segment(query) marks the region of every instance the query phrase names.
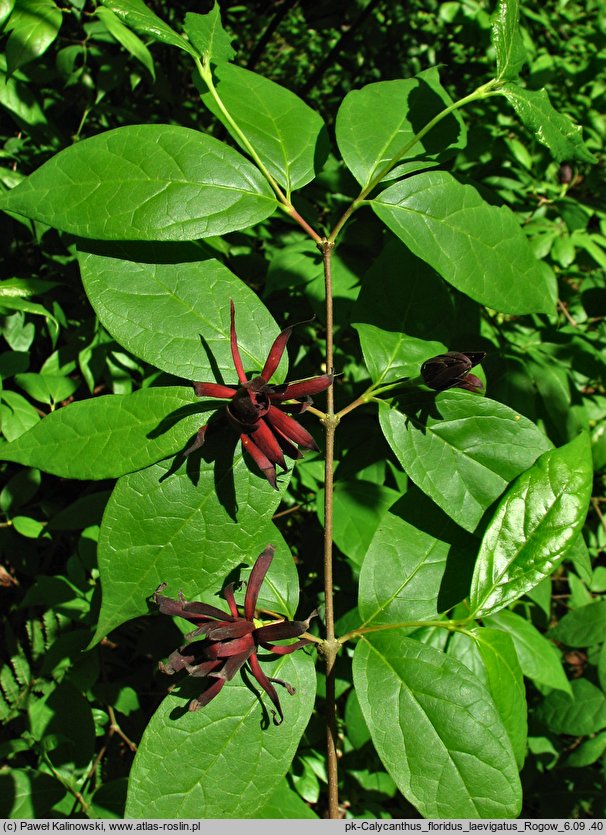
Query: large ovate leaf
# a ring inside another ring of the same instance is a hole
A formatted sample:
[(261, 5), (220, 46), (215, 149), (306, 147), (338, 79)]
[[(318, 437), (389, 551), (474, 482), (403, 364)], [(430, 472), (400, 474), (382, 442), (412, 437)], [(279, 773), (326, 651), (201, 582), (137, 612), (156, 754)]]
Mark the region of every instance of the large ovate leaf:
[(127, 25), (137, 31), (158, 41), (185, 51), (196, 57), (197, 52), (188, 41), (176, 32), (150, 9), (145, 4), (142, 0), (102, 0), (103, 5), (111, 10)]
[(237, 152), (216, 139), (188, 128), (171, 125), (135, 125), (114, 129), (74, 144), (53, 157), (17, 186), (2, 196), (0, 207), (82, 237), (109, 240), (181, 241), (220, 235), (253, 225), (268, 217), (274, 210), (276, 202), (265, 180), (255, 167)]
[(0, 446), (0, 459), (34, 467), (64, 478), (87, 479), (114, 478), (148, 466), (183, 449), (200, 426), (206, 422), (204, 411), (191, 389), (183, 387), (147, 388), (127, 395), (107, 395), (73, 403), (53, 412), (11, 443)]
[[(172, 264), (150, 264), (87, 252), (79, 252), (79, 261), (84, 287), (100, 320), (111, 335), (135, 355), (167, 372), (192, 381), (216, 381), (231, 385), (237, 382), (230, 346), (230, 299), (234, 301), (238, 343), (245, 370), (259, 372), (263, 367), (268, 351), (279, 330), (266, 308), (246, 285), (221, 263), (215, 260)], [(286, 355), (277, 374), (284, 374), (287, 362)]]
[(436, 619), (439, 614), (449, 609), (466, 595), (465, 576), (469, 582), (474, 557), (473, 550), (466, 550), (460, 537), (457, 543), (448, 542), (446, 537), (438, 539), (395, 514), (398, 506), (384, 516), (374, 536), (367, 552), (360, 572), (358, 610), (365, 626), (385, 624), (408, 623), (412, 624), (416, 621)]
[[(288, 89), (258, 74), (232, 64), (223, 64), (216, 69), (216, 88), (222, 103), (250, 143), (269, 172), (288, 195), (293, 190), (301, 187), (313, 179), (316, 171), (324, 162), (328, 149), (328, 144), (324, 136), (325, 130), (321, 116), (302, 100)], [(221, 111), (210, 93), (203, 93), (202, 99), (206, 106), (221, 120), (236, 142), (242, 146), (241, 140)]]
[(296, 693), (290, 696), (281, 687), (279, 694), (285, 718), (278, 728), (269, 719), (271, 704), (253, 677), (245, 673), (228, 682), (216, 698), (196, 713), (187, 712), (187, 701), (204, 689), (203, 679), (192, 680), (180, 692), (166, 697), (147, 726), (132, 767), (125, 815), (131, 818), (199, 819), (254, 818), (257, 809), (262, 809), (273, 794), (289, 767), (312, 711), (316, 690), (313, 660), (304, 650), (269, 663), (261, 662), (265, 675), (283, 678), (295, 687)]
[(557, 161), (569, 161), (576, 160), (587, 163), (594, 163), (598, 160), (588, 149), (582, 139), (582, 127), (573, 123), (569, 117), (554, 108), (545, 89), (534, 91), (522, 87), (509, 81), (499, 89), (510, 103), (524, 124), (542, 144), (546, 145)]
[(549, 441), (533, 423), (502, 404), (464, 391), (451, 390), (437, 395), (421, 391), (408, 393), (394, 401), (391, 408), (386, 404), (381, 404), (379, 418), (384, 435), (406, 472), (421, 489), (465, 530), (474, 531), (486, 509), (502, 494), (508, 483), (533, 463), (540, 454), (549, 448)]
[(471, 614), (475, 617), (482, 617), (502, 609), (550, 575), (564, 558), (567, 548), (583, 525), (590, 500), (593, 476), (591, 449), (588, 435), (582, 434), (563, 447), (544, 453), (533, 466), (521, 475), (510, 488), (501, 501), (485, 532), (475, 568), (470, 597)]
[[(244, 565), (251, 565), (267, 544), (277, 545), (277, 552), (260, 595), (270, 608), (292, 616), (298, 593), (295, 568), (289, 551), (270, 518), (280, 500), (280, 492), (274, 491), (252, 461), (243, 458), (238, 440), (234, 453), (235, 434), (225, 427), (209, 438), (203, 448), (203, 457), (192, 456), (173, 473), (170, 462), (164, 462), (124, 477), (118, 481), (106, 508), (99, 538), (99, 565), (102, 589), (102, 604), (95, 641), (125, 621), (149, 611), (148, 600), (160, 583), (168, 583), (167, 595), (175, 596), (180, 589), (189, 600), (203, 598), (217, 606), (217, 594), (223, 587), (230, 572)], [(289, 478), (283, 477), (278, 480), (283, 490)]]
[(354, 685), (367, 724), (380, 757), (402, 793), (426, 818), (515, 818), (521, 807), (521, 791), (515, 759), (508, 736), (489, 693), (462, 663), (430, 647), (392, 632), (364, 636), (356, 646), (353, 665)]
[(537, 261), (515, 216), (508, 207), (488, 205), (473, 187), (461, 184), (448, 172), (424, 172), (389, 187), (369, 202), (377, 215), (415, 254), (425, 260), (456, 288), (482, 304), (504, 313), (554, 312), (557, 290), (554, 274), (544, 263)]
[(497, 7), (493, 15), (491, 27), (491, 41), (496, 53), (497, 79), (509, 79), (516, 78), (526, 60), (526, 54), (519, 28), (519, 0), (499, 0)]
[(188, 37), (204, 60), (216, 64), (229, 61), (237, 54), (231, 45), (231, 39), (222, 26), (219, 6), (216, 0), (213, 7), (207, 14), (201, 14), (190, 12), (186, 13), (184, 29)]
[(347, 94), (338, 111), (336, 123), (336, 138), (339, 149), (347, 166), (359, 183), (365, 188), (400, 161), (418, 158), (427, 162), (442, 158), (449, 152), (465, 147), (467, 131), (458, 112), (450, 113), (422, 138), (415, 141), (415, 136), (438, 114), (453, 103), (449, 95), (440, 84), (438, 70), (434, 67), (420, 73), (414, 78), (373, 83)]

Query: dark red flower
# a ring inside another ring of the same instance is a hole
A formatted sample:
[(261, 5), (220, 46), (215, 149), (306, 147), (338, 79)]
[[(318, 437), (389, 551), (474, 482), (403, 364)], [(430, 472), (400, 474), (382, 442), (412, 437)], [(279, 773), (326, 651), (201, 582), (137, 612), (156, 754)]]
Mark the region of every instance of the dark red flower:
[(479, 392), (483, 387), (483, 383), (477, 376), (469, 373), (472, 367), (480, 363), (485, 358), (485, 352), (458, 352), (452, 351), (447, 353), (439, 355), (428, 360), (421, 366), (421, 373), (426, 385), (436, 390), (441, 391), (454, 387), (458, 387), (473, 392)]
[[(273, 487), (277, 490), (276, 475), (276, 465), (287, 471), (284, 454), (293, 459), (303, 457), (298, 448), (317, 450), (317, 445), (312, 437), (288, 412), (302, 413), (312, 402), (311, 396), (325, 390), (332, 384), (333, 374), (327, 374), (287, 384), (273, 385), (269, 382), (279, 364), (293, 327), (286, 328), (274, 341), (260, 376), (247, 381), (237, 343), (234, 305), (231, 301), (231, 318), (230, 335), (232, 356), (239, 383), (237, 388), (214, 383), (194, 383), (195, 395), (228, 399), (225, 411), (229, 422), (239, 431), (242, 444)], [(203, 445), (207, 427), (205, 424), (198, 432), (194, 442), (186, 451), (186, 455)], [(291, 405), (285, 401), (295, 401)]]
[(256, 560), (249, 579), (244, 602), (244, 616), (240, 615), (234, 596), (234, 584), (230, 584), (222, 591), (231, 613), (202, 602), (187, 602), (180, 591), (177, 600), (160, 595), (167, 584), (160, 585), (154, 596), (161, 613), (184, 618), (197, 623), (196, 629), (185, 636), (187, 643), (171, 654), (165, 664), (160, 662), (159, 669), (170, 676), (184, 669), (192, 676), (215, 679), (198, 697), (190, 702), (188, 710), (193, 711), (206, 706), (246, 663), (257, 681), (266, 692), (276, 708), (280, 718), (272, 711), (275, 724), (281, 724), (284, 718), (279, 699), (272, 682), (282, 684), (292, 696), (296, 690), (284, 680), (267, 677), (261, 668), (256, 652), (261, 647), (279, 655), (289, 654), (310, 643), (306, 638), (287, 645), (274, 645), (274, 641), (298, 637), (306, 632), (315, 611), (304, 621), (275, 621), (261, 626), (254, 616), (260, 588), (274, 556), (275, 548), (269, 544)]

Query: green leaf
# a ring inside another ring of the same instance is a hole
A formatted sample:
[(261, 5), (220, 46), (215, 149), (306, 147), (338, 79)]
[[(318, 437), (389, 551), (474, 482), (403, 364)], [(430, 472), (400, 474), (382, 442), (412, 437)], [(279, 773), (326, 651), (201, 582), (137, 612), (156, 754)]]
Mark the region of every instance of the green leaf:
[(398, 240), (394, 238), (389, 240), (378, 258), (364, 277), (362, 288), (352, 312), (353, 327), (358, 331), (365, 363), (375, 384), (386, 383), (405, 377), (418, 377), (422, 361), (445, 351), (452, 329), (454, 310), (450, 291), (434, 270), (422, 260), (416, 257)]
[(519, 0), (499, 0), (497, 7), (493, 15), (491, 27), (491, 41), (496, 53), (497, 79), (513, 79), (518, 76), (527, 58), (519, 28)]
[(566, 676), (556, 647), (534, 627), (532, 623), (514, 612), (504, 609), (483, 620), (487, 626), (507, 632), (512, 638), (523, 674), (537, 684), (560, 690), (566, 693), (571, 693), (570, 684)]
[(95, 12), (109, 33), (135, 58), (148, 70), (152, 79), (155, 80), (155, 68), (153, 59), (149, 50), (136, 34), (135, 34), (121, 22), (119, 18), (108, 8), (101, 6)]
[(467, 589), (456, 582), (457, 575), (469, 576), (464, 567), (471, 559), (460, 543), (452, 544), (446, 537), (439, 539), (422, 529), (422, 522), (417, 528), (398, 515), (395, 508), (385, 515), (370, 544), (360, 572), (358, 609), (365, 625), (394, 624), (437, 619), (438, 615), (455, 605), (465, 596)]
[(290, 787), (285, 778), (278, 786), (274, 793), (264, 804), (261, 808), (257, 808), (255, 812), (255, 819), (318, 819), (318, 817), (303, 799), (294, 791)]
[(596, 736), (587, 740), (577, 747), (572, 752), (566, 759), (564, 763), (566, 767), (585, 767), (598, 761), (602, 756), (606, 750), (606, 732), (602, 732)]
[(606, 600), (601, 600), (573, 610), (567, 613), (557, 625), (550, 634), (554, 639), (571, 647), (588, 647), (602, 642), (606, 634)]
[[(171, 374), (193, 381), (222, 381), (229, 386), (237, 382), (230, 346), (230, 299), (234, 301), (238, 342), (245, 370), (260, 372), (272, 343), (280, 331), (266, 308), (246, 285), (221, 263), (213, 259), (179, 264), (143, 263), (80, 251), (79, 260), (84, 288), (101, 322), (113, 337), (136, 356)], [(278, 377), (282, 380), (287, 366), (286, 355), (279, 368)]]
[(59, 744), (47, 754), (55, 766), (82, 769), (88, 767), (94, 751), (95, 737), (93, 720), (90, 705), (71, 683), (62, 682), (44, 697), (33, 702), (29, 710), (30, 729), (33, 736), (40, 743), (44, 738), (55, 734)]
[[(288, 89), (262, 76), (240, 67), (224, 63), (214, 71), (218, 81), (216, 89), (224, 105), (278, 184), (285, 188), (287, 195), (311, 181), (325, 160), (328, 150), (324, 124), (320, 115)], [(211, 94), (207, 92), (202, 95), (203, 102), (222, 122), (238, 144), (244, 146), (223, 115)]]
[(596, 163), (597, 159), (588, 149), (582, 139), (582, 128), (571, 121), (569, 117), (554, 108), (545, 89), (531, 91), (509, 81), (498, 90), (507, 98), (523, 123), (534, 135), (538, 141), (547, 146), (555, 159), (559, 162), (576, 160), (587, 163)]
[(548, 440), (534, 424), (504, 405), (468, 392), (452, 390), (437, 394), (420, 391), (407, 393), (394, 402), (392, 408), (382, 403), (379, 413), (380, 425), (387, 440), (409, 477), (452, 518), (467, 531), (475, 530), (486, 509), (500, 496), (510, 481), (530, 466), (550, 445)]
[(423, 172), (391, 186), (369, 202), (376, 214), (415, 254), (425, 260), (456, 288), (482, 304), (504, 313), (554, 312), (557, 295), (556, 281), (552, 271), (543, 263), (536, 260), (514, 214), (505, 206), (498, 207), (487, 204), (473, 187), (461, 184), (446, 172)]
[[(466, 145), (466, 128), (458, 112), (451, 113), (419, 140), (415, 140), (416, 135), (436, 116), (452, 104), (452, 99), (440, 84), (438, 70), (434, 67), (420, 73), (414, 78), (373, 83), (347, 94), (338, 111), (336, 122), (336, 138), (339, 149), (347, 166), (359, 183), (365, 188), (386, 175), (388, 170), (402, 160), (420, 158), (430, 164), (433, 160), (445, 158)], [(392, 172), (391, 177), (396, 176), (398, 172)]]
[(10, 444), (0, 446), (0, 460), (12, 461), (41, 469), (64, 478), (93, 479), (113, 478), (143, 468), (183, 449), (205, 420), (199, 399), (188, 389), (180, 387), (147, 388), (128, 395), (109, 395), (76, 402), (55, 411)]
[(188, 599), (199, 599), (202, 594), (208, 602), (218, 606), (216, 595), (223, 587), (230, 572), (243, 565), (251, 565), (268, 543), (278, 547), (271, 570), (261, 589), (262, 604), (293, 617), (298, 597), (298, 585), (292, 556), (278, 531), (271, 523), (271, 516), (280, 500), (280, 492), (274, 491), (252, 462), (244, 459), (239, 447), (233, 452), (235, 437), (227, 428), (212, 435), (203, 447), (204, 457), (192, 456), (174, 473), (169, 462), (164, 462), (124, 477), (118, 481), (105, 511), (99, 539), (99, 565), (103, 595), (95, 642), (125, 621), (149, 611), (148, 599), (162, 582), (168, 583), (167, 595), (174, 596), (181, 589)]
[(583, 525), (590, 500), (593, 476), (590, 442), (588, 435), (583, 434), (563, 447), (544, 453), (535, 464), (517, 479), (500, 502), (485, 532), (475, 568), (470, 597), (471, 616), (478, 618), (486, 616), (507, 606), (552, 573), (565, 556), (567, 548)]
[[(3, 434), (7, 441), (13, 442), (30, 429), (38, 424), (40, 420), (40, 415), (28, 401), (19, 394), (9, 390), (4, 390), (0, 396), (0, 422)], [(7, 447), (0, 446), (0, 450)]]
[(359, 335), (364, 361), (374, 384), (383, 384), (404, 378), (416, 377), (424, 361), (446, 351), (447, 347), (441, 342), (433, 342), (420, 339), (400, 333), (387, 331), (372, 325), (359, 323), (354, 325)]
[(20, 67), (43, 55), (56, 38), (62, 23), (62, 13), (53, 0), (20, 0), (9, 20), (7, 28), (10, 33), (6, 46), (7, 70), (10, 76)]
[(296, 688), (296, 693), (291, 696), (281, 691), (279, 695), (286, 719), (279, 727), (273, 725), (267, 713), (271, 706), (252, 676), (246, 674), (246, 684), (239, 675), (226, 685), (218, 696), (205, 707), (195, 713), (188, 712), (186, 699), (198, 695), (204, 684), (195, 679), (177, 695), (167, 696), (147, 726), (132, 767), (125, 816), (131, 818), (210, 818), (254, 818), (272, 797), (288, 769), (312, 712), (316, 691), (313, 659), (302, 650), (273, 662), (261, 664), (267, 675), (285, 679)]
[(42, 403), (50, 405), (66, 399), (72, 395), (78, 388), (80, 382), (69, 377), (59, 375), (28, 373), (15, 374), (15, 382), (32, 398)]
[(29, 768), (13, 769), (5, 767), (0, 774), (0, 814), (4, 818), (21, 819), (25, 818), (34, 819), (41, 815), (51, 814), (54, 806), (66, 796), (67, 790), (59, 780), (43, 772), (39, 772)]
[(543, 723), (554, 733), (583, 736), (598, 732), (606, 727), (606, 695), (592, 683), (583, 677), (571, 681), (572, 697), (557, 690), (553, 691), (547, 695), (543, 702), (536, 710), (537, 720)]
[(0, 0), (0, 27), (3, 27), (6, 22), (10, 16), (13, 12), (15, 5), (16, 0)]
[(507, 734), (488, 691), (460, 662), (430, 647), (395, 633), (378, 633), (363, 637), (356, 646), (353, 666), (354, 686), (379, 756), (404, 795), (427, 818), (499, 818), (516, 817), (521, 808), (521, 792), (515, 759)]
[(518, 769), (522, 768), (526, 754), (528, 725), (526, 695), (522, 672), (512, 638), (506, 632), (495, 629), (478, 627), (472, 632), (487, 674), (487, 685), (509, 737), (517, 763)]
[(17, 123), (27, 126), (34, 133), (37, 128), (46, 128), (48, 124), (46, 116), (42, 107), (31, 88), (26, 84), (8, 76), (0, 70), (0, 104), (14, 116)]
[(197, 58), (197, 52), (188, 41), (176, 32), (140, 0), (102, 0), (103, 5), (115, 13), (126, 25), (143, 34), (149, 36), (155, 40), (183, 50)]
[(193, 45), (207, 63), (218, 64), (229, 61), (237, 54), (231, 45), (231, 39), (222, 26), (219, 5), (215, 0), (213, 7), (207, 14), (200, 14), (188, 12), (185, 17), (184, 30)]
[(237, 152), (216, 139), (188, 128), (171, 125), (134, 125), (111, 130), (72, 145), (53, 157), (17, 186), (2, 196), (0, 207), (82, 237), (109, 240), (182, 241), (221, 235), (256, 224), (273, 213), (276, 203), (268, 185), (256, 168)]

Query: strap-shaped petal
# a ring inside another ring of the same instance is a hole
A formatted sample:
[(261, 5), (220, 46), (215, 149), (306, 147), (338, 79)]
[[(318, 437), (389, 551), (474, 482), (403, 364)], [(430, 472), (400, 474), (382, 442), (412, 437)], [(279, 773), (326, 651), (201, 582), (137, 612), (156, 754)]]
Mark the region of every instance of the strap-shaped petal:
[(203, 396), (225, 399), (230, 399), (236, 394), (237, 389), (229, 387), (224, 385), (213, 383), (198, 382), (193, 384), (195, 394), (200, 397), (205, 397)]
[(210, 640), (217, 641), (223, 641), (238, 638), (252, 633), (254, 629), (254, 624), (247, 620), (241, 618), (230, 622), (225, 621), (221, 623), (213, 624), (208, 627), (206, 631), (206, 635)]
[(243, 448), (249, 453), (272, 487), (277, 490), (276, 472), (275, 467), (272, 463), (253, 441), (251, 436), (243, 432), (240, 436)]
[(269, 544), (259, 556), (256, 560), (250, 575), (246, 592), (244, 605), (245, 617), (247, 620), (252, 621), (255, 611), (260, 588), (273, 559), (275, 552), (275, 547)]
[(271, 348), (260, 376), (268, 383), (276, 370), (282, 357), (287, 343), (292, 331), (292, 326), (282, 331), (275, 340)]
[(318, 446), (309, 432), (305, 429), (293, 418), (289, 415), (283, 412), (277, 406), (271, 406), (266, 420), (288, 440), (296, 444), (305, 449), (314, 450), (318, 450)]
[(245, 652), (252, 646), (254, 647), (254, 640), (251, 633), (232, 640), (219, 641), (209, 644), (205, 651), (205, 655), (207, 659), (225, 658)]
[(273, 720), (276, 725), (282, 724), (284, 717), (278, 695), (270, 680), (262, 670), (256, 655), (253, 654), (249, 660), (251, 670), (255, 678), (267, 694), (276, 708), (280, 717), (280, 722), (276, 721), (275, 713)]
[(288, 469), (285, 462), (282, 450), (276, 438), (272, 432), (269, 426), (262, 418), (257, 424), (254, 433), (254, 442), (257, 446), (271, 462), (273, 465), (277, 464), (285, 471)]
[(239, 351), (237, 341), (237, 337), (235, 325), (235, 309), (233, 300), (230, 300), (230, 340), (232, 357), (239, 382), (244, 383), (247, 381)]
[(271, 395), (272, 402), (280, 402), (285, 400), (302, 398), (319, 393), (327, 389), (333, 383), (333, 374), (328, 374), (311, 378), (306, 380), (290, 383), (284, 392)]

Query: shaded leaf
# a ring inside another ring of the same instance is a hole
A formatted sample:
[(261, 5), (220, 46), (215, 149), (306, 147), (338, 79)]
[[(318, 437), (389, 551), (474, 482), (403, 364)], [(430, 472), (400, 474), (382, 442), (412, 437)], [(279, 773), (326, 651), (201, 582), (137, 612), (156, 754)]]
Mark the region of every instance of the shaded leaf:
[[(358, 567), (361, 565), (374, 534), (390, 507), (399, 498), (399, 494), (390, 488), (361, 479), (347, 481), (339, 479), (334, 486), (333, 505), (333, 533), (335, 545)], [(319, 518), (322, 525), (324, 518), (324, 490), (317, 492), (316, 503)]]
[(8, 74), (12, 74), (20, 67), (41, 56), (56, 39), (62, 22), (62, 13), (53, 0), (19, 0), (8, 22), (7, 29), (10, 33), (6, 46), (6, 54)]
[(155, 66), (150, 52), (140, 38), (124, 25), (116, 15), (108, 8), (101, 6), (95, 10), (97, 15), (104, 25), (109, 33), (134, 57), (147, 69), (150, 74), (151, 78), (155, 80)]
[(606, 600), (601, 600), (572, 610), (564, 616), (550, 634), (554, 639), (572, 647), (586, 647), (603, 642), (606, 635)]
[[(386, 176), (388, 168), (403, 160), (419, 158), (431, 165), (434, 159), (442, 159), (466, 145), (466, 129), (459, 113), (453, 112), (440, 122), (422, 138), (415, 142), (415, 136), (439, 113), (452, 104), (452, 100), (440, 83), (438, 70), (434, 67), (419, 73), (415, 78), (376, 82), (348, 93), (341, 104), (336, 118), (336, 138), (339, 149), (347, 166), (359, 183), (365, 188), (378, 178)], [(389, 177), (398, 176), (400, 172), (393, 171)]]
[(536, 711), (537, 719), (545, 724), (552, 732), (577, 736), (583, 736), (598, 732), (606, 727), (606, 695), (599, 689), (585, 678), (581, 678), (571, 681), (572, 696), (565, 694), (558, 690), (550, 692)]
[(465, 530), (474, 531), (485, 511), (504, 490), (509, 482), (533, 463), (541, 452), (549, 448), (549, 441), (535, 425), (504, 405), (468, 392), (450, 390), (436, 395), (420, 391), (410, 392), (394, 401), (392, 408), (382, 404), (379, 413), (380, 424), (386, 439), (410, 478)]
[(483, 620), (487, 626), (507, 632), (512, 638), (523, 674), (537, 684), (556, 689), (571, 694), (570, 683), (567, 679), (556, 647), (527, 620), (514, 612), (504, 609)]
[(469, 576), (473, 558), (473, 551), (466, 553), (460, 542), (455, 545), (444, 538), (438, 539), (401, 518), (394, 507), (382, 520), (367, 551), (360, 574), (358, 610), (365, 625), (392, 624), (434, 619), (460, 601), (467, 591), (459, 586), (460, 598), (456, 593), (456, 584), (451, 581), (454, 576)]

